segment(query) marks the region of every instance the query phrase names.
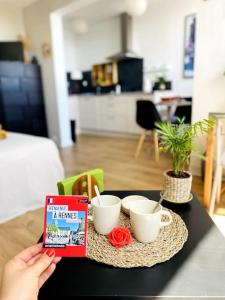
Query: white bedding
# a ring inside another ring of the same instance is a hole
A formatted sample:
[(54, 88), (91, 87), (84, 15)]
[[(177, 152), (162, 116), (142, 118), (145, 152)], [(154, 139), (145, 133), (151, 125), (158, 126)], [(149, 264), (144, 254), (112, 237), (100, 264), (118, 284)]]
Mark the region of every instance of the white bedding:
[(15, 133), (8, 133), (8, 137), (4, 140), (0, 140), (0, 223), (13, 218), (30, 210), (44, 206), (45, 194), (57, 194), (57, 181), (64, 179), (64, 172), (57, 148), (54, 142), (50, 139), (28, 135)]

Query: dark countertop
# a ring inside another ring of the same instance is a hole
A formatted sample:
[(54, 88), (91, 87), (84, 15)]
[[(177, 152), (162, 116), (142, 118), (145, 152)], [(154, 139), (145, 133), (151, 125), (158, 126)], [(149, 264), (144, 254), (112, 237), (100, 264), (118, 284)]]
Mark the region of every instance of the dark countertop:
[[(85, 258), (66, 258), (62, 259), (53, 275), (42, 288), (40, 294), (39, 299), (77, 299), (82, 296), (110, 298), (115, 297), (118, 299), (142, 299), (143, 296), (147, 299), (158, 296), (162, 299), (173, 296), (193, 296), (197, 299), (201, 296), (225, 296), (225, 239), (219, 231), (196, 197), (188, 204), (172, 204), (164, 201), (162, 204), (180, 215), (184, 221), (188, 229), (189, 233), (188, 239), (181, 251), (168, 261), (161, 264), (156, 265), (151, 268), (142, 268), (122, 269), (116, 268), (95, 262)], [(159, 191), (109, 191), (104, 194), (112, 194), (123, 198), (128, 195), (135, 194), (142, 195), (154, 200), (159, 200)]]

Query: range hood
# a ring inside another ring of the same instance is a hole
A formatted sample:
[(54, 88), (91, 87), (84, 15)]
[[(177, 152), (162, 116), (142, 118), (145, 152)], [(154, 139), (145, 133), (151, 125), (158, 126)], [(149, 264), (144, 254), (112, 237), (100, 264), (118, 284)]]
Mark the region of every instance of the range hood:
[(121, 51), (107, 58), (109, 59), (118, 61), (122, 60), (134, 58), (139, 58), (139, 56), (133, 51), (132, 50), (132, 18), (126, 13), (122, 13), (120, 16), (120, 23), (121, 43)]

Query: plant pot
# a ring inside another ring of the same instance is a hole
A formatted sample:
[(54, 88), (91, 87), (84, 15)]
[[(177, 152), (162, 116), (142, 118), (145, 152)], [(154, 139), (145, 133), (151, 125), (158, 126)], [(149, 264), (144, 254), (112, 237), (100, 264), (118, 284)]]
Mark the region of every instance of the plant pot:
[(172, 170), (168, 170), (164, 172), (163, 196), (166, 200), (177, 203), (185, 203), (189, 201), (191, 193), (192, 181), (192, 174), (186, 171), (184, 172), (189, 176), (185, 178), (180, 178), (174, 177), (167, 173), (171, 171)]
[(161, 90), (165, 90), (166, 88), (166, 84), (164, 83), (160, 83), (159, 86), (160, 91)]

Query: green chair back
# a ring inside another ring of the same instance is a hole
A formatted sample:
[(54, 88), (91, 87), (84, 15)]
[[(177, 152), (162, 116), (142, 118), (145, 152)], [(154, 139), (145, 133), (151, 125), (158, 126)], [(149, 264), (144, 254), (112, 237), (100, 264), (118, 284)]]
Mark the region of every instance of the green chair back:
[(96, 195), (93, 187), (96, 183), (97, 184), (99, 191), (102, 192), (104, 191), (103, 169), (93, 169), (75, 176), (73, 176), (57, 183), (59, 195), (72, 195), (79, 194), (88, 195), (90, 200), (90, 198), (92, 198)]

